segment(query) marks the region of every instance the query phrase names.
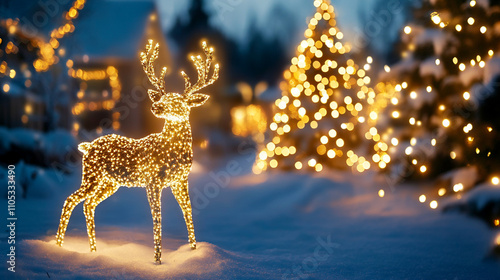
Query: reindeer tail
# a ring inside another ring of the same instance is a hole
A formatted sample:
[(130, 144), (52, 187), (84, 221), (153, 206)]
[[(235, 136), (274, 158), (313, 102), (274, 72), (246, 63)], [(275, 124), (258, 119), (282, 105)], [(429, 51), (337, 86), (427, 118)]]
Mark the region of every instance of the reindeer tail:
[(92, 144), (89, 142), (84, 142), (78, 145), (78, 150), (84, 154), (86, 154), (91, 147)]

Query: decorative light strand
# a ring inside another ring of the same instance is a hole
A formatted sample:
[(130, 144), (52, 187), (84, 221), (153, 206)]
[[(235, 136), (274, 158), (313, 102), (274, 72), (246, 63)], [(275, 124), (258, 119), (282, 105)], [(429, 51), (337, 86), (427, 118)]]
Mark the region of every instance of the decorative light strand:
[[(75, 0), (68, 11), (63, 14), (64, 23), (60, 26), (51, 31), (49, 42), (40, 45), (40, 57), (33, 62), (33, 67), (34, 66), (37, 72), (43, 72), (48, 70), (50, 66), (58, 62), (59, 58), (55, 56), (55, 50), (60, 47), (59, 41), (65, 36), (70, 33), (74, 32), (75, 28), (73, 22), (79, 15), (79, 11), (83, 9), (85, 4), (86, 0)], [(61, 48), (60, 50), (59, 50), (61, 55)]]

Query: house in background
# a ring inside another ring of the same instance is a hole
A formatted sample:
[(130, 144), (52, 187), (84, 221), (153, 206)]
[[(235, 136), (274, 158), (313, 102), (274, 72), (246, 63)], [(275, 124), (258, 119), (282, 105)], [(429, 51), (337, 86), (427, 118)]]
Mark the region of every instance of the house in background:
[(147, 89), (152, 88), (148, 81), (140, 63), (139, 55), (144, 49), (148, 39), (160, 44), (160, 54), (155, 64), (158, 75), (162, 66), (171, 66), (171, 60), (167, 44), (161, 28), (156, 5), (153, 1), (116, 1), (89, 1), (81, 13), (74, 32), (67, 42), (67, 60), (68, 74), (72, 77), (71, 90), (76, 97), (72, 112), (75, 117), (74, 130), (96, 130), (99, 134), (103, 130), (119, 130), (130, 137), (140, 137), (162, 128), (163, 122), (152, 115), (150, 110), (151, 102), (147, 95)]

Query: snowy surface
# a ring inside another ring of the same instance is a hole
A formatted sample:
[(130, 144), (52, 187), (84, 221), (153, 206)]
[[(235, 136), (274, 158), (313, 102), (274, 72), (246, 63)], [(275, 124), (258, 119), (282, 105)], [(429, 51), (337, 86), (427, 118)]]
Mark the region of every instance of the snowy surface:
[[(0, 279), (99, 279), (500, 279), (500, 261), (486, 259), (499, 232), (488, 228), (483, 222), (457, 213), (442, 213), (418, 202), (418, 196), (426, 186), (410, 186), (388, 187), (385, 179), (366, 174), (353, 176), (349, 173), (331, 173), (324, 175), (277, 173), (258, 175), (248, 174), (250, 155), (233, 162), (237, 169), (224, 167), (211, 171), (198, 165), (190, 177), (196, 235), (199, 248), (193, 251), (189, 249), (185, 227), (180, 209), (168, 189), (163, 191), (163, 262), (160, 266), (153, 263), (153, 246), (152, 221), (145, 191), (141, 188), (122, 188), (96, 208), (97, 253), (90, 253), (81, 204), (76, 207), (68, 227), (64, 247), (60, 248), (55, 245), (55, 236), (64, 199), (79, 186), (80, 175), (77, 171), (60, 182), (55, 175), (52, 181), (44, 181), (52, 189), (57, 190), (51, 198), (17, 200), (17, 261), (15, 274), (2, 269)], [(5, 230), (2, 234), (3, 253), (7, 251), (5, 240), (7, 235)], [(232, 176), (216, 176), (230, 170), (235, 171)], [(377, 191), (385, 188), (385, 198), (378, 197)]]

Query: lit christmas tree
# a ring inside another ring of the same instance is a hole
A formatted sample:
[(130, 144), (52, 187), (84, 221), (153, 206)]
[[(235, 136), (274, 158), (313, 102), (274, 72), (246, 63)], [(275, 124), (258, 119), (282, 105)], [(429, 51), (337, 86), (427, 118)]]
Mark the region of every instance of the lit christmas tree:
[[(373, 125), (383, 102), (379, 102), (375, 91), (369, 86), (371, 79), (367, 75), (372, 59), (368, 57), (365, 65), (361, 67), (350, 57), (351, 45), (342, 42), (344, 35), (337, 27), (333, 6), (326, 0), (315, 0), (314, 4), (317, 10), (304, 33), (305, 39), (298, 45), (296, 55), (291, 61), (291, 66), (284, 73), (285, 81), (281, 83), (282, 97), (275, 101), (275, 112), (270, 127), (272, 139), (259, 154), (253, 172), (258, 173), (268, 168), (295, 169), (311, 168), (318, 172), (325, 167), (342, 168), (349, 166), (361, 173), (370, 168), (372, 160), (383, 168), (390, 159), (386, 152), (389, 147), (380, 141), (380, 136)], [(366, 140), (373, 141), (375, 149), (367, 156), (362, 156), (360, 152), (366, 147)]]
[[(394, 65), (385, 67), (384, 81), (395, 86), (394, 94), (384, 116), (379, 122), (378, 127), (382, 134), (382, 139), (392, 144), (389, 150), (392, 160), (388, 168), (397, 180), (409, 177), (421, 177), (438, 176), (450, 170), (460, 168), (470, 169), (468, 173), (461, 172), (463, 178), (451, 178), (451, 185), (442, 187), (434, 194), (428, 195), (427, 200), (473, 187), (477, 182), (494, 178), (494, 170), (499, 171), (498, 143), (499, 116), (498, 110), (491, 108), (492, 100), (498, 100), (500, 92), (496, 81), (500, 73), (499, 58), (495, 55), (498, 50), (500, 35), (498, 30), (500, 14), (498, 1), (459, 1), (436, 0), (426, 1), (414, 12), (415, 22), (404, 27), (402, 37), (402, 60)], [(426, 197), (421, 196), (420, 201), (425, 203)], [(432, 208), (437, 207), (437, 203), (431, 203)]]

